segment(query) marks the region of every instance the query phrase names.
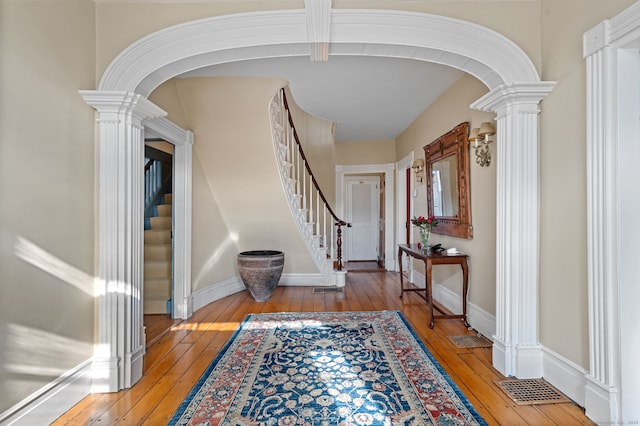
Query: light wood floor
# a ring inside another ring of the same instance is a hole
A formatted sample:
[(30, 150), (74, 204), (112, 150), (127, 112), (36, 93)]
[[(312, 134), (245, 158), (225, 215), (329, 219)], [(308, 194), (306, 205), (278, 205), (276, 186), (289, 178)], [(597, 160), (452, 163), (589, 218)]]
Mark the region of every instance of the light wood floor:
[(474, 333), (465, 328), (460, 320), (437, 320), (434, 329), (428, 329), (426, 302), (415, 293), (406, 293), (403, 299), (399, 298), (399, 274), (390, 272), (380, 273), (359, 272), (347, 275), (347, 283), (343, 293), (316, 293), (312, 287), (278, 287), (268, 302), (256, 303), (245, 291), (215, 302), (196, 312), (191, 319), (173, 325), (168, 333), (158, 333), (158, 339), (148, 347), (144, 362), (144, 376), (133, 388), (112, 394), (95, 394), (88, 396), (59, 419), (53, 425), (159, 425), (166, 424), (202, 373), (248, 313), (292, 311), (349, 311), (400, 310), (410, 322), (418, 335), (488, 423), (492, 425), (561, 425), (594, 424), (585, 417), (582, 409), (573, 403), (517, 406), (494, 383), (504, 377), (491, 367), (491, 350), (487, 348), (458, 349), (447, 336)]

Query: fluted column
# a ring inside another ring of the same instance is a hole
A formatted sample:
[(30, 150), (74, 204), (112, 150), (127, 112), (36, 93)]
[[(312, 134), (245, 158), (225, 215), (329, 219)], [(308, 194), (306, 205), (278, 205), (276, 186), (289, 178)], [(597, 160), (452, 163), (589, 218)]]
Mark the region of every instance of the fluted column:
[(98, 274), (96, 286), (98, 305), (98, 333), (93, 363), (95, 392), (112, 392), (132, 386), (142, 376), (142, 362), (145, 351), (145, 338), (141, 295), (143, 283), (143, 226), (144, 208), (143, 203), (144, 133), (143, 120), (162, 116), (166, 113), (142, 96), (127, 92), (81, 91), (86, 102), (98, 111), (99, 139), (99, 150), (98, 181), (99, 189), (98, 212), (99, 216), (98, 243)]
[(531, 83), (503, 85), (493, 90), (470, 106), (473, 108), (495, 112), (497, 116), (496, 137), (499, 148), (496, 165), (497, 169), (496, 278), (496, 331), (493, 348), (493, 364), (503, 374), (520, 378), (542, 377), (542, 350), (538, 338), (538, 265), (539, 227), (538, 164), (539, 136), (538, 131), (539, 103), (552, 89), (554, 82)]
[(618, 324), (618, 234), (618, 197), (616, 124), (615, 48), (608, 45), (608, 23), (603, 22), (584, 34), (584, 50), (587, 67), (587, 239), (589, 342), (589, 371), (586, 376), (585, 407), (588, 417), (598, 421), (617, 421), (619, 413), (619, 346), (620, 332)]

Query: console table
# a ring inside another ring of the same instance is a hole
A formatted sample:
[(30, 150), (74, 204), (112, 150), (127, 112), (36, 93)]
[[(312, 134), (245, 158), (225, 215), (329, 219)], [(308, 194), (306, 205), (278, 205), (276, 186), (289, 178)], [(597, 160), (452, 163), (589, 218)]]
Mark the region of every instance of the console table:
[[(465, 326), (469, 327), (467, 320), (467, 306), (468, 276), (468, 265), (467, 261), (468, 255), (459, 252), (455, 253), (447, 253), (447, 251), (436, 252), (429, 250), (423, 250), (416, 244), (399, 244), (398, 257), (400, 272), (400, 277), (401, 289), (400, 298), (403, 297), (404, 292), (426, 292), (425, 297), (429, 307), (430, 319), (429, 327), (434, 328), (434, 319), (446, 319), (459, 318), (463, 320)], [(441, 264), (460, 264), (463, 273), (462, 294), (462, 306), (463, 312), (461, 315), (455, 314), (447, 314), (445, 310), (438, 305), (434, 303), (432, 296), (432, 266)], [(411, 257), (421, 260), (425, 263), (426, 274), (426, 284), (425, 288), (405, 288), (402, 267), (402, 255), (404, 253)], [(434, 308), (443, 315), (434, 316)]]

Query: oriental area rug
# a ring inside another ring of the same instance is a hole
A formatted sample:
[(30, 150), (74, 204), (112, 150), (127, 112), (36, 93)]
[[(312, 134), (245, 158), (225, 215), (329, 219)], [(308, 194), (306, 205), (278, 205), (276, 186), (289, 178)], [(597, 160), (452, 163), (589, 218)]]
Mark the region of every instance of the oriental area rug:
[(399, 311), (373, 312), (295, 313), (253, 314), (248, 316), (206, 371), (171, 419), (169, 425), (327, 425), (336, 426), (361, 425), (482, 425), (486, 423), (425, 347)]

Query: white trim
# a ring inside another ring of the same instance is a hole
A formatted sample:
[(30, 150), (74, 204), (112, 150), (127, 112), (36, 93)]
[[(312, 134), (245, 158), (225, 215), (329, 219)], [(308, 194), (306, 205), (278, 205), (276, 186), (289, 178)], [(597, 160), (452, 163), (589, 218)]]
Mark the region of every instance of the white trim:
[(191, 298), (194, 311), (197, 311), (208, 304), (228, 296), (245, 290), (245, 286), (239, 277), (234, 277), (222, 282), (216, 283), (197, 290), (192, 293)]
[(493, 339), (495, 343), (493, 357), (494, 366), (506, 376), (514, 376), (518, 378), (536, 378), (542, 375), (542, 348), (538, 340), (538, 278), (539, 256), (538, 250), (539, 238), (539, 171), (538, 156), (539, 146), (538, 123), (539, 103), (552, 89), (554, 82), (509, 83), (496, 88), (472, 104), (472, 108), (497, 112), (496, 138), (501, 150), (497, 162), (496, 273), (496, 333)]
[(306, 287), (311, 286), (315, 287), (330, 286), (334, 286), (336, 283), (327, 283), (322, 274), (283, 274), (278, 285), (283, 286), (297, 286)]
[(192, 155), (194, 139), (192, 132), (181, 128), (164, 117), (145, 121), (145, 136), (160, 138), (174, 145), (173, 190), (173, 226), (173, 286), (172, 303), (173, 308), (172, 317), (186, 319), (192, 315), (193, 311), (191, 304), (191, 251), (192, 229)]
[(597, 422), (617, 424), (639, 420), (640, 370), (636, 359), (640, 342), (636, 328), (638, 267), (635, 261), (640, 253), (637, 236), (637, 219), (640, 209), (637, 193), (638, 170), (637, 166), (639, 129), (637, 119), (640, 109), (637, 98), (639, 61), (637, 51), (640, 44), (640, 2), (636, 2), (612, 19), (602, 22), (583, 34), (583, 50), (586, 61), (587, 85), (587, 236), (589, 343), (589, 370), (586, 376), (585, 407), (587, 416)]
[(143, 206), (144, 182), (142, 170), (144, 166), (144, 121), (164, 116), (166, 113), (141, 95), (126, 92), (83, 91), (79, 92), (88, 104), (97, 110), (100, 136), (99, 149), (99, 172), (97, 176), (100, 190), (98, 202), (99, 221), (98, 240), (98, 272), (97, 281), (98, 331), (93, 358), (94, 378), (94, 390), (100, 392), (111, 392), (130, 387), (142, 377), (143, 357), (145, 350), (145, 336), (142, 303), (144, 262), (143, 257)]
[[(496, 324), (495, 317), (469, 301), (467, 301), (467, 320), (471, 327), (492, 341), (496, 328)], [(432, 287), (433, 297), (437, 302), (450, 311), (458, 313), (462, 313), (462, 304), (461, 295), (438, 283), (432, 281)], [(425, 288), (426, 284), (426, 279), (424, 274), (414, 270), (410, 279), (418, 288)]]
[[(395, 182), (394, 178), (395, 166), (394, 162), (384, 164), (358, 165), (336, 165), (336, 214), (340, 217), (345, 217), (346, 198), (346, 180), (345, 175), (357, 174), (384, 173), (385, 179), (385, 268), (392, 271), (396, 270), (396, 260), (397, 254), (395, 249), (394, 226), (395, 222), (394, 211), (394, 192)], [(348, 238), (348, 228), (345, 228), (344, 239)]]
[[(135, 42), (118, 55), (108, 67), (99, 84), (100, 91), (124, 90), (147, 95), (163, 82), (182, 73), (205, 66), (250, 59), (308, 55), (309, 31), (307, 24), (308, 12), (302, 9), (252, 12), (219, 16), (193, 21), (170, 27), (149, 35)], [(497, 32), (473, 23), (449, 17), (406, 11), (358, 9), (331, 9), (330, 30), (331, 55), (384, 56), (420, 60), (447, 65), (473, 75), (491, 89), (510, 82), (539, 81), (538, 72), (528, 56), (513, 42)], [(326, 24), (322, 23), (323, 31), (327, 31)]]
[[(396, 162), (396, 174), (397, 178), (396, 185), (396, 221), (395, 244), (405, 243), (404, 238), (400, 237), (406, 233), (406, 222), (411, 218), (405, 217), (407, 188), (405, 174), (407, 169), (410, 169), (414, 159), (414, 151), (411, 151), (410, 153), (400, 160)], [(411, 207), (410, 211), (413, 211), (414, 205), (414, 199), (412, 196), (410, 200)], [(398, 272), (399, 270), (400, 264), (397, 260), (394, 271)], [(412, 268), (412, 262), (408, 261), (406, 265)], [(413, 178), (411, 182), (415, 182), (415, 176), (412, 175)], [(410, 273), (410, 269), (405, 269), (406, 272)], [(413, 187), (417, 190), (417, 186)]]
[(88, 359), (67, 372), (58, 378), (12, 407), (0, 414), (0, 425), (16, 425), (20, 424), (39, 425), (50, 424), (92, 392), (92, 360)]
[[(213, 302), (228, 296), (245, 290), (245, 286), (239, 277), (235, 277), (197, 290), (191, 296), (194, 312)], [(322, 274), (283, 274), (278, 284), (280, 286), (326, 286), (328, 285), (324, 279)]]
[(545, 380), (552, 384), (568, 397), (582, 407), (584, 407), (585, 399), (585, 387), (586, 383), (585, 376), (586, 370), (580, 366), (546, 347), (543, 347), (543, 367)]

